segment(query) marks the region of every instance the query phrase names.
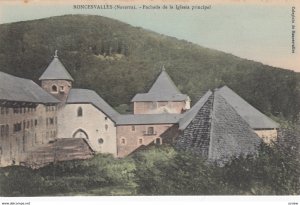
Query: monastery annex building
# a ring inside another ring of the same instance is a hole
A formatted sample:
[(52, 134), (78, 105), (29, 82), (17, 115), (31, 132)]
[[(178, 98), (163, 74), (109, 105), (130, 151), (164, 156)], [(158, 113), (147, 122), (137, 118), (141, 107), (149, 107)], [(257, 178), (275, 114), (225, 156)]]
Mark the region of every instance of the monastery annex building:
[(225, 86), (206, 93), (190, 108), (191, 100), (187, 95), (180, 92), (165, 70), (163, 69), (148, 92), (136, 94), (132, 100), (133, 114), (119, 114), (93, 90), (73, 88), (72, 84), (74, 80), (56, 54), (40, 78), (41, 86), (28, 79), (21, 78), (0, 72), (0, 166), (19, 165), (38, 167), (57, 161), (76, 159), (87, 159), (98, 153), (109, 153), (117, 157), (125, 157), (142, 147), (152, 144), (158, 145), (168, 143), (173, 145), (179, 149), (190, 150), (204, 157), (209, 160), (220, 161), (236, 156), (255, 153), (260, 142), (269, 142), (277, 139), (278, 124), (249, 104), (229, 88)]

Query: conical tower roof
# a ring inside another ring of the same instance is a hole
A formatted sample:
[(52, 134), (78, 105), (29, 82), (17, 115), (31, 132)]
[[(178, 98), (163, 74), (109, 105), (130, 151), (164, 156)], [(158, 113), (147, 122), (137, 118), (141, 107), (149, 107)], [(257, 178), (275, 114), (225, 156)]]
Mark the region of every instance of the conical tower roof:
[(187, 95), (181, 93), (163, 67), (161, 72), (153, 84), (148, 93), (144, 93), (136, 94), (132, 100), (131, 99), (132, 102), (143, 101), (183, 101), (189, 99)]
[(161, 72), (159, 76), (158, 76), (156, 80), (150, 89), (148, 93), (160, 93), (177, 94), (181, 94), (181, 93), (176, 86), (170, 77), (165, 70), (165, 68), (163, 67)]
[(62, 63), (59, 59), (57, 55), (57, 51), (56, 51), (53, 59), (39, 79), (40, 80), (63, 80), (74, 81), (74, 80)]

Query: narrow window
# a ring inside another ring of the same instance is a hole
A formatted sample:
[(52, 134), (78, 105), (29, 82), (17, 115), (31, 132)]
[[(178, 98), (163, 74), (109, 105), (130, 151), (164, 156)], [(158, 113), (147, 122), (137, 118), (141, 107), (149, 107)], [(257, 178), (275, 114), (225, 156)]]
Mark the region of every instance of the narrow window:
[(60, 92), (64, 92), (64, 86), (60, 86)]
[(161, 143), (162, 145), (161, 138), (156, 138), (155, 140), (155, 144), (161, 145)]
[(148, 127), (147, 132), (147, 134), (152, 135), (154, 134), (154, 127)]
[(125, 145), (126, 143), (126, 139), (125, 138), (121, 138), (121, 144)]
[(108, 128), (108, 125), (106, 123), (105, 125), (105, 129), (107, 132)]
[(57, 92), (57, 87), (58, 86), (54, 85), (52, 87), (52, 92)]
[(81, 107), (79, 107), (77, 111), (77, 115), (78, 117), (82, 117), (83, 113), (83, 111)]
[(143, 139), (141, 137), (138, 141), (138, 144), (141, 145), (143, 144)]
[(135, 127), (134, 124), (131, 128), (132, 131), (135, 131)]
[(9, 134), (9, 125), (6, 125), (5, 132), (5, 133), (8, 138)]

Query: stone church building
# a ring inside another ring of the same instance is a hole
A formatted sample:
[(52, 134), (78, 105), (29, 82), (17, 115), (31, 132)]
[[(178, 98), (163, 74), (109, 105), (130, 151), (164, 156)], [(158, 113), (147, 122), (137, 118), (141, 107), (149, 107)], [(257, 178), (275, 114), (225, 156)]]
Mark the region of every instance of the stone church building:
[(56, 54), (40, 78), (41, 87), (32, 81), (0, 72), (0, 166), (6, 166), (14, 164), (21, 164), (36, 167), (40, 167), (52, 162), (75, 159), (87, 159), (98, 153), (109, 153), (117, 157), (125, 157), (142, 147), (151, 144), (158, 144), (171, 143), (180, 149), (189, 150), (210, 160), (221, 161), (233, 156), (255, 153), (258, 144), (262, 141), (269, 142), (277, 139), (278, 124), (256, 109), (226, 86), (206, 93), (194, 106), (190, 108), (191, 100), (187, 95), (180, 92), (164, 68), (159, 75), (148, 92), (136, 94), (132, 100), (133, 106), (133, 113), (124, 115), (117, 112), (93, 90), (73, 88), (72, 84), (74, 80)]

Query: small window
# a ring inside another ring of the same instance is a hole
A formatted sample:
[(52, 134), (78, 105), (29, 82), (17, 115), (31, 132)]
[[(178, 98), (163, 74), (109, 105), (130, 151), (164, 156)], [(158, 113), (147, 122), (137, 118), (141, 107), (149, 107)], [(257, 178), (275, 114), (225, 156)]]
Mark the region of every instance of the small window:
[(132, 131), (135, 131), (135, 127), (134, 124), (131, 128)]
[(143, 139), (141, 138), (139, 139), (138, 140), (138, 144), (141, 145), (143, 144)]
[(81, 107), (79, 107), (77, 111), (77, 115), (78, 117), (82, 117), (83, 113), (83, 111)]
[(155, 140), (155, 144), (161, 145), (161, 143), (162, 145), (161, 138), (156, 138)]
[(125, 145), (126, 143), (126, 139), (125, 138), (121, 138), (121, 144)]
[(9, 125), (6, 125), (5, 132), (5, 133), (8, 138), (9, 134)]
[(49, 118), (49, 121), (52, 126), (54, 123), (54, 118)]
[(1, 114), (3, 115), (5, 112), (5, 108), (3, 107), (1, 107)]
[(148, 127), (147, 132), (147, 134), (152, 135), (154, 134), (154, 127)]
[(55, 85), (53, 85), (52, 88), (52, 92), (59, 92), (57, 90), (57, 86)]
[(60, 92), (64, 92), (64, 86), (60, 86)]
[(105, 129), (107, 132), (108, 128), (108, 125), (106, 123), (105, 125)]
[(105, 117), (105, 121), (106, 120), (109, 118)]
[(103, 144), (104, 142), (103, 138), (99, 138), (98, 141), (99, 144)]

